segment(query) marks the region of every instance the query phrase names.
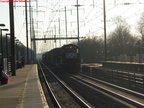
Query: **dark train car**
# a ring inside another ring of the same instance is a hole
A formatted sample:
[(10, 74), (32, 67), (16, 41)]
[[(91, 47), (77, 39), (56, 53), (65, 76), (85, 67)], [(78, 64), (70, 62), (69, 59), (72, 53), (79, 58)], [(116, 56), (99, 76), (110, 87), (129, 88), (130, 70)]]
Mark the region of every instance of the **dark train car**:
[(46, 59), (46, 55), (47, 51), (46, 53), (42, 54), (42, 59), (45, 64), (47, 64), (47, 60), (44, 59)]
[(50, 50), (52, 51), (47, 52), (42, 55), (43, 62), (48, 65), (54, 65), (55, 66), (59, 64), (58, 58), (59, 58), (60, 55), (61, 57), (61, 48), (56, 48), (54, 49)]
[(80, 69), (80, 55), (79, 51), (80, 53), (79, 49), (80, 50), (78, 46), (71, 44), (67, 45), (64, 45), (62, 48), (62, 64), (61, 65), (63, 66), (60, 66), (64, 69), (72, 71), (79, 71)]
[(63, 70), (68, 71), (74, 73), (78, 72), (80, 69), (80, 60), (79, 47), (73, 44), (67, 44), (69, 45), (65, 45), (59, 48), (56, 48), (50, 51), (45, 53), (44, 55), (43, 53), (43, 58), (42, 56), (44, 62), (48, 65), (52, 65), (56, 67), (61, 68)]
[(47, 63), (51, 65), (53, 65), (57, 67), (59, 64), (59, 60), (58, 60), (60, 56), (61, 58), (61, 48), (56, 48), (52, 50), (47, 54), (47, 59), (48, 59)]

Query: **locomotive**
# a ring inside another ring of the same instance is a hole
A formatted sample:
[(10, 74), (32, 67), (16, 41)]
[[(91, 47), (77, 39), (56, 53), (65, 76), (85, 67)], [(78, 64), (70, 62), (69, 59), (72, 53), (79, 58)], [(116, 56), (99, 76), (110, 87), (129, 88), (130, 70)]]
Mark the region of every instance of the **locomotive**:
[(69, 45), (65, 45), (59, 48), (56, 48), (49, 51), (43, 54), (42, 58), (45, 64), (48, 65), (52, 65), (58, 68), (72, 73), (76, 73), (79, 72), (80, 68), (80, 50), (78, 46), (73, 44), (67, 44)]

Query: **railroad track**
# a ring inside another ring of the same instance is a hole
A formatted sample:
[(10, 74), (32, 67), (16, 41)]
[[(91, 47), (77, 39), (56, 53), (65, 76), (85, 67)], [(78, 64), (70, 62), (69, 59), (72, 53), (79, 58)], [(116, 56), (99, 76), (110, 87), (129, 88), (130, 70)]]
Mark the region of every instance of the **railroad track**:
[[(69, 86), (64, 89), (68, 93), (65, 93), (71, 96), (68, 96), (69, 97), (71, 97), (68, 102), (67, 99), (62, 101), (61, 99), (57, 99), (57, 98), (59, 96), (51, 96), (56, 98), (52, 100), (54, 100), (55, 101), (51, 103), (53, 103), (57, 102), (59, 106), (53, 106), (56, 107), (70, 107), (71, 104), (71, 107), (79, 107), (77, 108), (84, 107), (93, 107), (93, 106), (97, 108), (108, 108), (106, 107), (115, 108), (143, 108), (144, 106), (144, 101), (143, 103), (144, 98), (144, 94), (143, 94), (126, 89), (109, 83), (102, 81), (92, 77), (87, 76), (83, 74), (74, 75), (72, 74), (65, 74), (53, 73), (46, 67), (42, 66), (44, 67), (43, 73), (50, 71), (50, 72), (52, 75), (57, 77), (58, 79), (54, 80), (56, 81), (50, 80), (50, 82), (55, 82), (58, 80), (59, 80), (61, 88), (59, 88), (59, 89), (63, 88), (62, 84), (66, 85), (66, 84), (68, 85), (78, 93), (84, 99), (80, 99), (83, 102), (79, 102), (76, 98), (75, 100), (75, 96), (72, 96), (73, 94), (74, 92), (72, 90), (72, 95), (71, 94), (70, 92), (66, 90), (68, 87), (69, 90)], [(50, 76), (46, 74), (46, 77), (48, 77), (48, 79), (53, 76)], [(51, 94), (57, 95), (54, 90), (53, 93)], [(60, 104), (64, 102), (65, 103), (67, 103), (67, 105)], [(82, 104), (84, 103), (90, 103), (88, 106), (88, 104), (84, 105)], [(56, 74), (62, 79), (60, 79), (54, 74)], [(60, 94), (58, 95), (62, 96), (60, 91), (59, 92)], [(50, 83), (50, 87), (50, 89), (52, 85)], [(66, 97), (66, 96), (63, 95), (63, 97)], [(56, 99), (58, 100), (56, 102), (55, 99)], [(71, 101), (74, 100), (74, 102)], [(84, 102), (83, 100), (84, 100), (86, 101)], [(47, 82), (48, 83), (49, 85), (49, 82)], [(57, 86), (59, 85), (54, 85)], [(63, 92), (65, 91), (61, 91)], [(49, 95), (48, 97), (50, 97)], [(89, 106), (90, 105), (92, 106)]]
[(137, 108), (144, 108), (144, 94), (133, 91), (122, 87), (111, 84), (95, 78), (87, 76), (83, 74), (78, 74), (80, 75), (70, 75), (71, 78), (80, 82), (92, 88), (93, 88), (99, 92), (111, 98), (112, 99), (113, 99), (126, 106), (132, 108), (130, 107)]
[(39, 72), (40, 70), (39, 74), (44, 90), (46, 97), (47, 100), (50, 108), (56, 108), (54, 107), (59, 108), (65, 108), (63, 107), (67, 108), (69, 107), (70, 108), (91, 108), (91, 106), (89, 105), (82, 99), (73, 91), (60, 79), (46, 66), (41, 62), (39, 62)]

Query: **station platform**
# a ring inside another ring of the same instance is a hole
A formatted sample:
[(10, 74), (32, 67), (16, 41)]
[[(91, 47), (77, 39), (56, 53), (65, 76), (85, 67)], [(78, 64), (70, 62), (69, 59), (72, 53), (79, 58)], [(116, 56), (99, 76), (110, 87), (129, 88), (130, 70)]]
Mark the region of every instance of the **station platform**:
[(16, 71), (16, 76), (11, 76), (10, 75), (8, 84), (2, 85), (0, 85), (0, 108), (48, 108), (48, 106), (42, 89), (38, 75), (38, 73), (37, 64), (33, 64), (31, 65), (25, 65), (25, 67)]

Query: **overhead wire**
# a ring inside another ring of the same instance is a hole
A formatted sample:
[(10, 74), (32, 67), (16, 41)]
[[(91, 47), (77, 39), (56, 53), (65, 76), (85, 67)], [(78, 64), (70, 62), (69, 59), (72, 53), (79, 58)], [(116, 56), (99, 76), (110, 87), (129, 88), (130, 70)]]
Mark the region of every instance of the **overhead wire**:
[[(17, 25), (15, 25), (17, 33), (16, 32), (16, 37), (21, 38), (19, 37), (25, 34), (23, 30), (24, 25), (23, 24), (25, 23), (25, 19), (18, 18), (20, 17), (18, 16), (22, 16), (18, 14), (22, 12), (21, 11), (20, 9), (16, 9), (15, 12), (16, 15), (14, 15), (18, 17), (15, 17), (15, 24)], [(21, 26), (19, 22), (23, 23), (22, 24), (22, 26)]]
[[(56, 16), (57, 13), (55, 12), (56, 13), (52, 12), (52, 16), (49, 17), (55, 18), (53, 17)], [(49, 26), (47, 28), (47, 32), (50, 27), (51, 26), (51, 22), (49, 22)], [(53, 8), (52, 6), (53, 11), (54, 9), (56, 10), (58, 9), (55, 9), (55, 8), (56, 4)], [(54, 20), (53, 18), (52, 20)], [(62, 0), (62, 1), (63, 1), (64, 0)], [(62, 3), (62, 2), (61, 1), (61, 3)], [(53, 13), (54, 13), (54, 14), (53, 15)], [(47, 33), (46, 32), (46, 34), (47, 34)]]
[[(53, 19), (55, 15), (56, 17), (58, 13), (54, 13), (53, 11), (55, 10), (59, 10), (59, 7), (61, 7), (61, 5), (63, 1), (64, 0), (59, 0), (58, 2), (56, 1), (55, 3), (51, 2), (51, 6), (49, 7), (53, 10), (50, 10), (49, 22), (47, 23), (49, 23), (47, 29), (44, 33), (44, 35), (46, 35), (47, 37), (49, 29), (52, 24), (52, 22), (56, 19)], [(69, 0), (69, 1), (70, 1), (71, 0)], [(46, 10), (45, 9), (45, 11), (46, 11)], [(42, 44), (41, 43), (41, 45), (42, 45)]]
[[(85, 24), (85, 25), (93, 21), (94, 20), (99, 17), (103, 15), (103, 13), (101, 14), (100, 15), (95, 17), (95, 18), (88, 20)], [(110, 9), (106, 12), (108, 12), (113, 9), (116, 7), (114, 7)], [(80, 28), (84, 26), (84, 25), (81, 25)], [(126, 12), (128, 9), (125, 11)], [(119, 3), (121, 3), (120, 1)], [(138, 1), (137, 0), (137, 2), (138, 2)], [(94, 16), (95, 16), (95, 15), (94, 14)]]
[[(85, 18), (86, 19), (93, 9), (95, 9), (93, 7), (89, 13)], [(93, 20), (92, 20), (92, 18), (89, 21), (87, 21), (88, 24), (90, 21), (93, 21), (95, 18), (93, 18)], [(104, 15), (101, 13), (99, 16)], [(95, 17), (96, 15), (93, 16)], [(99, 2), (98, 1), (96, 3)], [(99, 11), (99, 12), (101, 12)], [(85, 1), (85, 0), (84, 0)], [(95, 5), (96, 5), (96, 4)], [(97, 17), (96, 18), (97, 18)], [(85, 24), (86, 24), (86, 23)]]
[[(92, 18), (88, 20), (85, 24), (85, 25), (84, 24), (80, 25), (80, 29), (82, 27), (86, 25), (86, 24), (90, 24), (90, 22), (91, 22), (97, 18), (103, 15), (102, 11), (102, 7), (101, 10), (98, 11), (96, 15), (95, 13), (92, 17)], [(86, 19), (87, 16), (92, 12), (93, 8), (92, 8), (88, 14), (84, 19)], [(98, 15), (99, 12), (101, 14)], [(97, 4), (96, 2), (95, 5)], [(109, 3), (109, 5), (110, 5), (110, 4)], [(108, 6), (108, 5), (107, 4), (107, 6)]]
[[(97, 23), (95, 22), (94, 21), (103, 16), (103, 10), (101, 9), (104, 9), (99, 6), (97, 6), (97, 3), (101, 1), (99, 0), (94, 4), (94, 7), (93, 7), (84, 15), (81, 16), (85, 16), (80, 19), (85, 20), (85, 24), (81, 23), (80, 24), (80, 29), (87, 26), (87, 25), (91, 24), (95, 25)], [(51, 6), (53, 10), (61, 9), (62, 5), (64, 8), (64, 5), (62, 1), (61, 0), (57, 0), (59, 1), (56, 1), (52, 3), (51, 2)], [(114, 5), (116, 6), (110, 6), (113, 4), (108, 3), (110, 4), (106, 5), (107, 9), (107, 13), (108, 13), (112, 11), (116, 8), (121, 4), (121, 5), (123, 4), (125, 0), (121, 1), (116, 1), (118, 2)], [(59, 16), (57, 12), (52, 12), (52, 9), (51, 11), (49, 19), (50, 17), (53, 21), (57, 19), (57, 16)], [(48, 22), (47, 30), (45, 33), (47, 36), (48, 32), (46, 32), (51, 29), (49, 28), (53, 26), (53, 22)], [(65, 3), (68, 3), (65, 5), (69, 6), (73, 4), (69, 4), (73, 2), (69, 0)], [(78, 3), (80, 4), (85, 4), (86, 1), (87, 3), (87, 0), (83, 0)], [(132, 9), (133, 5), (130, 9), (125, 10), (125, 12), (120, 14), (121, 15), (125, 14), (125, 13), (131, 9)], [(114, 25), (109, 23), (108, 25), (110, 29), (111, 25), (112, 26)], [(72, 28), (72, 30), (76, 31), (78, 29), (76, 28)], [(93, 15), (91, 14), (93, 14), (95, 10), (98, 12)], [(132, 15), (128, 17), (131, 18), (133, 17), (131, 16), (136, 14), (130, 14)], [(73, 18), (71, 17), (69, 20), (70, 20)], [(104, 28), (100, 28), (100, 30), (102, 29)], [(100, 7), (99, 9), (97, 8), (99, 7)], [(97, 25), (96, 25), (97, 27), (99, 26)], [(97, 11), (96, 8), (97, 9), (98, 9)]]

